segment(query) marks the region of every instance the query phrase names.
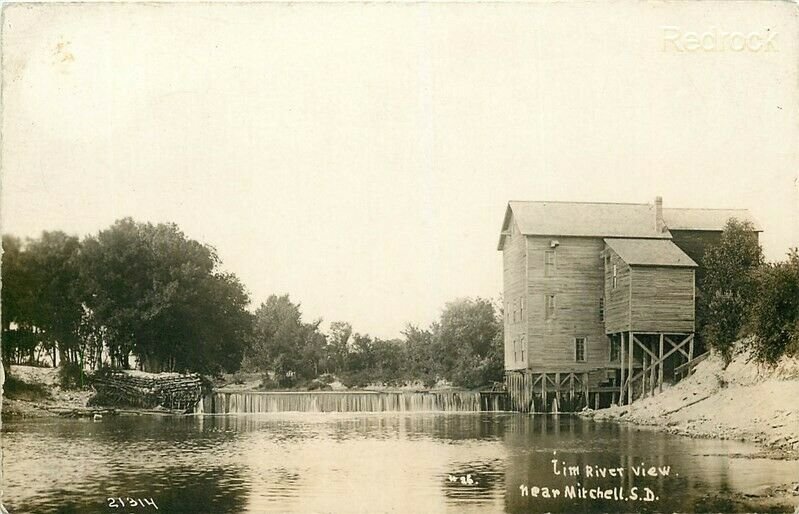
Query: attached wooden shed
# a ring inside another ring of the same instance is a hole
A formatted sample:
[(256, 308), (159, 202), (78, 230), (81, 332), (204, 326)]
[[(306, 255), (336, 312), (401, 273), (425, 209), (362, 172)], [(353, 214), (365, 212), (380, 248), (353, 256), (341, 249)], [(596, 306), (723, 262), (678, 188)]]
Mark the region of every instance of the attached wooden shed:
[(606, 316), (605, 323), (606, 334), (625, 332), (656, 333), (685, 333), (694, 332), (695, 326), (694, 306), (695, 296), (695, 262), (670, 240), (656, 239), (622, 239), (604, 238)]

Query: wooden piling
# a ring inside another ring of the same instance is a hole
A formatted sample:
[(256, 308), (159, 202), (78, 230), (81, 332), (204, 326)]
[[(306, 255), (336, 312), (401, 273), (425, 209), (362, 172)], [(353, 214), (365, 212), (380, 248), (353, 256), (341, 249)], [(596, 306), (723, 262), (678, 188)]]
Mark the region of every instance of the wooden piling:
[(623, 332), (619, 334), (620, 340), (620, 384), (619, 405), (624, 404), (624, 390), (626, 378), (625, 361), (625, 345), (624, 334)]
[(633, 364), (634, 350), (633, 341), (634, 335), (631, 331), (628, 336), (628, 371), (627, 398), (627, 404), (632, 403), (633, 399), (633, 386), (632, 382), (633, 376)]
[(659, 354), (658, 377), (658, 392), (661, 393), (663, 388), (663, 370), (664, 362), (663, 364), (664, 346), (664, 334), (661, 333), (659, 339)]

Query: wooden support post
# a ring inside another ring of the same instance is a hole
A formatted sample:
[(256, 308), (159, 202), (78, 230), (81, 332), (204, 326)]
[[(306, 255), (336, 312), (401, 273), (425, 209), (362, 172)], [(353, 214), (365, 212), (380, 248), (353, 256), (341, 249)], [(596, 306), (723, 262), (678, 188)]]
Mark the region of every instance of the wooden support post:
[(543, 372), (542, 377), (542, 412), (547, 412), (547, 374)]
[(620, 340), (620, 380), (619, 389), (620, 387), (619, 396), (619, 405), (623, 405), (625, 396), (624, 391), (626, 375), (625, 362), (625, 347), (624, 334), (623, 332), (619, 334)]
[(649, 355), (645, 352), (643, 352), (642, 357), (641, 389), (641, 393), (640, 397), (643, 398), (647, 396), (647, 381), (648, 369)]
[(599, 409), (599, 400), (600, 394), (599, 392), (595, 392), (594, 401), (594, 409), (597, 410)]
[[(690, 362), (693, 360), (694, 352), (694, 338), (692, 334), (690, 337), (689, 345), (689, 349), (688, 362)], [(687, 373), (688, 377), (692, 374), (692, 368), (689, 366)]]
[(583, 394), (585, 401), (585, 406), (589, 408), (589, 397), (588, 399), (589, 391), (589, 383), (588, 379), (589, 375), (586, 371), (582, 374), (582, 378)]
[(575, 392), (575, 388), (574, 383), (575, 377), (574, 373), (569, 373), (569, 394), (570, 410), (576, 410), (574, 402)]
[(633, 364), (634, 350), (633, 341), (634, 335), (631, 331), (628, 336), (628, 375), (629, 375), (627, 387), (627, 400), (628, 404), (633, 402)]
[(555, 394), (555, 400), (557, 403), (557, 409), (560, 410), (561, 406), (560, 390), (561, 390), (560, 376), (560, 372), (556, 372), (555, 375), (555, 385), (556, 389)]
[(650, 362), (650, 381), (649, 379), (650, 394), (652, 397), (655, 393), (656, 384), (657, 376), (657, 368), (654, 357)]
[(663, 372), (664, 362), (663, 364), (664, 356), (663, 358), (664, 350), (664, 334), (661, 333), (659, 340), (659, 353), (658, 376), (658, 393), (662, 392), (663, 386)]

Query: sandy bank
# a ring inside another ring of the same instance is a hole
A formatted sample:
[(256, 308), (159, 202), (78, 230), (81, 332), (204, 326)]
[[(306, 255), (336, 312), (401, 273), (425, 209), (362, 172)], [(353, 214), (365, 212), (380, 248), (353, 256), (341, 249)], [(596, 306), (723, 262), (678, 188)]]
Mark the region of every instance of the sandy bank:
[(713, 355), (698, 365), (692, 376), (652, 397), (637, 401), (629, 406), (613, 407), (596, 411), (584, 411), (583, 415), (598, 420), (611, 420), (658, 427), (673, 433), (687, 436), (742, 440), (756, 443), (786, 457), (799, 458), (799, 358), (785, 358), (774, 368), (759, 366), (751, 361), (748, 353), (742, 351), (725, 369), (721, 357)]
[(169, 409), (160, 407), (151, 409), (139, 408), (111, 408), (99, 406), (90, 406), (89, 401), (95, 394), (93, 389), (68, 390), (60, 387), (58, 369), (19, 365), (12, 365), (8, 376), (17, 383), (16, 387), (5, 387), (2, 409), (2, 416), (25, 417), (49, 417), (53, 416), (72, 417), (92, 417), (96, 414), (107, 415), (184, 415), (183, 411)]

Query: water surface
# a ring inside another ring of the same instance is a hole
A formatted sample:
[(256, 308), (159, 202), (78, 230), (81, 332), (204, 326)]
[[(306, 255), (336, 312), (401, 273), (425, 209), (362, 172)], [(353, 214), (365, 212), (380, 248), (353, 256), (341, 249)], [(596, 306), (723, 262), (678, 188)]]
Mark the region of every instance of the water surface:
[[(55, 418), (9, 421), (3, 424), (4, 465), (4, 502), (11, 512), (157, 512), (153, 507), (110, 508), (108, 497), (152, 498), (162, 512), (539, 512), (669, 512), (758, 510), (793, 511), (791, 504), (763, 504), (744, 496), (761, 493), (767, 487), (792, 482), (799, 474), (799, 462), (748, 458), (755, 448), (737, 442), (690, 439), (613, 423), (599, 423), (565, 415), (526, 415), (511, 413), (291, 413), (256, 415), (175, 417), (122, 416), (98, 421)], [(631, 490), (648, 488), (657, 499), (652, 501), (523, 496), (523, 486), (563, 490), (578, 484), (591, 488)], [(669, 476), (630, 477), (629, 468), (640, 463), (669, 468)], [(585, 465), (626, 470), (622, 477), (585, 478)], [(580, 467), (581, 475), (573, 478), (554, 474), (552, 460)]]

